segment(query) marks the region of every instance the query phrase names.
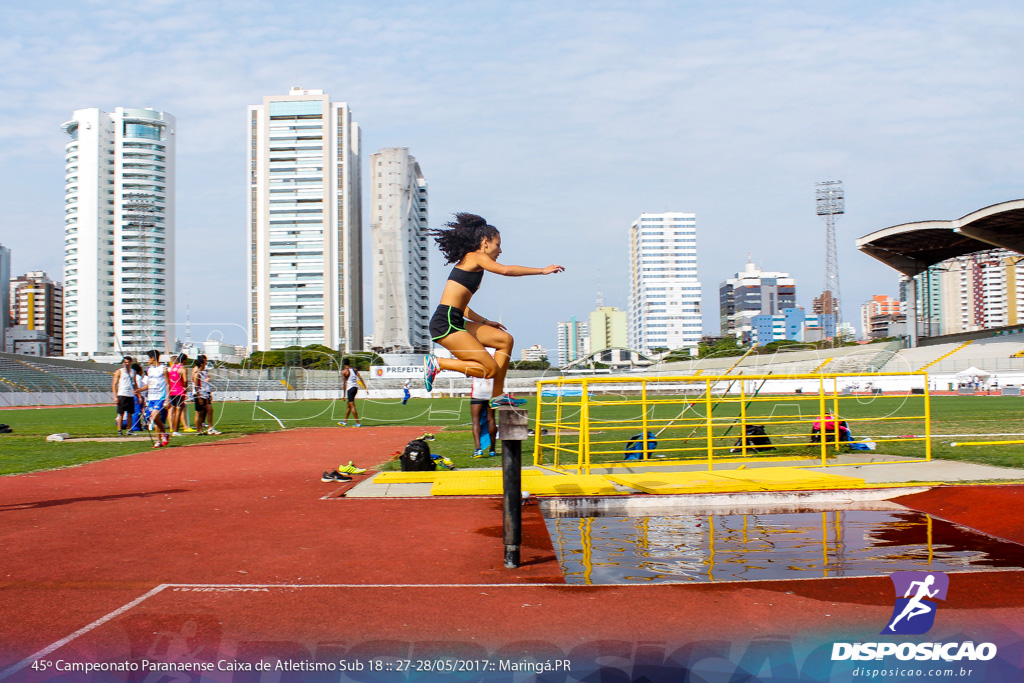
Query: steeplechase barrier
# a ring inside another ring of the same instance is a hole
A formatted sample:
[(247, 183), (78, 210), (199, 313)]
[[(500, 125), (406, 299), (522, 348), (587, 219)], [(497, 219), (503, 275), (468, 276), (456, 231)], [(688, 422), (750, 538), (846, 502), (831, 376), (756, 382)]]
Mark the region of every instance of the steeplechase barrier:
[[(597, 377), (544, 379), (537, 383), (534, 465), (553, 470), (590, 474), (592, 468), (631, 465), (674, 465), (704, 461), (709, 471), (719, 464), (758, 460), (808, 460), (807, 468), (837, 464), (830, 456), (841, 450), (885, 453), (900, 460), (883, 460), (867, 456), (861, 464), (846, 457), (842, 465), (896, 463), (931, 460), (931, 424), (928, 376), (926, 372), (874, 373), (864, 388), (865, 374), (735, 375), (699, 375), (672, 377)], [(897, 392), (882, 391), (887, 384), (904, 388)]]

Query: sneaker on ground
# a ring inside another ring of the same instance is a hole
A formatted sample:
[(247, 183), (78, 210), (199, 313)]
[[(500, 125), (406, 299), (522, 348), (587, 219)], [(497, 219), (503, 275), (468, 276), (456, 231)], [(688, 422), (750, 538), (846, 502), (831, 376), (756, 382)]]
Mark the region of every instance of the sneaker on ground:
[(514, 398), (507, 394), (503, 394), (491, 399), (489, 404), (491, 408), (502, 407), (518, 407), (525, 404), (527, 400)]
[(497, 455), (495, 451), (493, 449), (489, 451), (489, 457), (496, 457)]
[(161, 440), (159, 440), (154, 443), (152, 447), (155, 448), (160, 448), (165, 446), (167, 444)]
[(118, 430), (118, 436), (123, 438), (124, 434), (123, 430)]
[(340, 421), (336, 423), (340, 426), (347, 426), (347, 422), (343, 421)]
[(479, 458), (483, 457), (483, 453), (482, 449), (475, 449), (472, 456), (474, 458)]
[(183, 432), (188, 433), (195, 433), (196, 431), (194, 428), (190, 427), (186, 427), (183, 431)]
[(427, 392), (432, 391), (433, 381), (440, 370), (440, 367), (436, 356), (432, 355), (427, 355), (424, 360), (424, 385)]
[(364, 474), (367, 470), (364, 468), (360, 468), (354, 465), (353, 461), (350, 460), (347, 465), (342, 465), (337, 468), (338, 473), (351, 474)]
[(339, 482), (347, 482), (352, 480), (351, 477), (342, 474), (338, 472), (324, 472), (321, 478), (321, 481), (326, 483)]
[(220, 435), (223, 433), (212, 428), (209, 428), (206, 433), (209, 435)]
[(432, 456), (437, 464), (451, 470), (455, 468), (454, 462), (449, 458), (445, 456), (435, 455), (437, 456)]
[(180, 437), (181, 435), (179, 432), (175, 431), (173, 432), (172, 432), (171, 436), (176, 437)]

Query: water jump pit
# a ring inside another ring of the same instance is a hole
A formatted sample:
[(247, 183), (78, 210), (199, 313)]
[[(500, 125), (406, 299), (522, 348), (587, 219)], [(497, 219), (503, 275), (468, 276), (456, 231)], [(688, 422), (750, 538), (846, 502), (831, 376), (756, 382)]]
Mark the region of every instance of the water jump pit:
[(680, 507), (670, 513), (661, 505), (647, 514), (633, 506), (617, 506), (607, 500), (599, 507), (567, 511), (541, 503), (547, 529), (567, 583), (593, 585), (725, 582), (879, 576), (898, 571), (974, 572), (1024, 569), (1024, 547), (884, 500), (811, 508), (764, 507), (687, 509)]

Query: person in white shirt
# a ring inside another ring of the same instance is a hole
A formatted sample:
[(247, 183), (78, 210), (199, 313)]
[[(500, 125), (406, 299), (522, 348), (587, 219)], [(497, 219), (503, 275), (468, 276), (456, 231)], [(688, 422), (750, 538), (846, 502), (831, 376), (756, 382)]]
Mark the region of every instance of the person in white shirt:
[(347, 426), (347, 421), (350, 414), (354, 416), (355, 422), (354, 427), (361, 427), (360, 419), (355, 404), (355, 398), (361, 385), (365, 390), (365, 385), (358, 371), (351, 364), (347, 357), (343, 362), (343, 382), (346, 388), (346, 394), (347, 404), (345, 418), (337, 424), (341, 426)]
[(149, 366), (146, 370), (144, 383), (137, 390), (146, 392), (146, 418), (156, 429), (158, 437), (153, 447), (157, 448), (169, 446), (169, 437), (166, 432), (165, 423), (169, 402), (168, 395), (169, 379), (167, 367), (160, 363), (160, 353), (156, 350), (149, 350), (146, 354), (149, 359)]
[(137, 378), (135, 373), (132, 369), (133, 358), (129, 356), (124, 356), (121, 367), (113, 373), (112, 387), (111, 391), (114, 395), (117, 413), (115, 420), (119, 436), (124, 436), (124, 429), (131, 429), (132, 416), (134, 412), (134, 402), (137, 389)]

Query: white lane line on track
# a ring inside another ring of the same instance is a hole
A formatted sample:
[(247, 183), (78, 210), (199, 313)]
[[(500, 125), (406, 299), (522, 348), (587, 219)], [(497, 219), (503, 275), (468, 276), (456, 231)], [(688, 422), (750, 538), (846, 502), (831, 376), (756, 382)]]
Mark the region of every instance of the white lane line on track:
[[(756, 589), (758, 583), (815, 581), (842, 579), (846, 581), (880, 578), (874, 575), (855, 577), (812, 577), (788, 579), (772, 579), (763, 581), (717, 581), (712, 584), (705, 582), (666, 582), (635, 584), (573, 584), (549, 582), (545, 583), (460, 583), (438, 584), (176, 584), (172, 583), (162, 584), (123, 606), (21, 661), (0, 673), (0, 682), (42, 658), (92, 630), (121, 615), (162, 591), (170, 589), (174, 592), (245, 592), (253, 590), (266, 591), (270, 589), (337, 588), (351, 589), (364, 588), (418, 588), (422, 589), (437, 588), (575, 588), (607, 589), (630, 588), (649, 588), (661, 586), (690, 586), (736, 584), (745, 583)], [(996, 571), (1024, 572), (1024, 568), (1002, 568)], [(992, 571), (964, 571), (956, 574), (984, 574)]]
[(80, 629), (19, 662), (0, 673), (0, 682), (30, 665), (35, 661), (55, 651), (81, 636), (126, 612), (167, 588), (171, 584), (162, 584), (148, 592)]

